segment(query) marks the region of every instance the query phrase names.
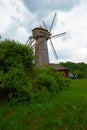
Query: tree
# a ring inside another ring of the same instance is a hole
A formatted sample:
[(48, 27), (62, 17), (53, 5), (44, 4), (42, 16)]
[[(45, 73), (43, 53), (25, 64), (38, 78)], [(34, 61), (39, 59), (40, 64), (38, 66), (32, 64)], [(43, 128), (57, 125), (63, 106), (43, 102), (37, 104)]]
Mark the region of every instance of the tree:
[(75, 73), (73, 74), (78, 73), (80, 79), (81, 78), (87, 78), (87, 64), (82, 62), (80, 63), (67, 62), (65, 63), (64, 64), (63, 62), (59, 64), (62, 65), (68, 68), (70, 73)]
[(31, 86), (31, 80), (30, 82), (28, 75), (27, 77), (27, 73), (32, 71), (33, 67), (33, 61), (34, 57), (33, 52), (31, 48), (23, 44), (18, 43), (18, 42), (7, 40), (0, 42), (0, 99), (13, 99), (20, 100), (29, 99), (30, 90)]
[(31, 71), (33, 66), (33, 57), (34, 59), (33, 53), (31, 48), (27, 46), (14, 41), (6, 40), (4, 42), (3, 40), (0, 44), (0, 71), (1, 69), (4, 73), (5, 72), (9, 71), (10, 68), (15, 67), (19, 64), (22, 64), (24, 67), (25, 71)]

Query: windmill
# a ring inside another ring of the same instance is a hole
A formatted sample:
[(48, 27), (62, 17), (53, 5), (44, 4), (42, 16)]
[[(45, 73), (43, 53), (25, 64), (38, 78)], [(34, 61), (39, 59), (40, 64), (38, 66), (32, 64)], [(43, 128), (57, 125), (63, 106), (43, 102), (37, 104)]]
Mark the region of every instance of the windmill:
[(25, 44), (27, 44), (33, 49), (35, 49), (35, 62), (37, 66), (44, 65), (50, 64), (49, 63), (49, 59), (48, 50), (47, 41), (50, 40), (50, 43), (55, 57), (58, 58), (57, 54), (53, 45), (51, 38), (53, 38), (64, 35), (65, 34), (67, 33), (65, 32), (55, 35), (52, 35), (51, 33), (54, 23), (56, 17), (56, 13), (55, 12), (53, 19), (49, 30), (48, 30), (44, 21), (43, 22), (44, 27), (37, 27), (32, 30), (32, 36), (29, 37), (27, 43)]

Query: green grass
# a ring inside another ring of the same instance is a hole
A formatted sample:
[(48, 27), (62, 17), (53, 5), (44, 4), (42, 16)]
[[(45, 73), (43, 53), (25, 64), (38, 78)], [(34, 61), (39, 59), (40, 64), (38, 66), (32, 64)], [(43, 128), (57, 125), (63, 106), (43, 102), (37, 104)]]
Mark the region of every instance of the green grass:
[(6, 104), (0, 104), (0, 130), (87, 130), (87, 79), (82, 79), (84, 80), (77, 80), (79, 81), (73, 80), (71, 80), (71, 86), (68, 90), (62, 91), (57, 95), (49, 100), (41, 102), (35, 102), (23, 104), (21, 103), (16, 105), (12, 105), (12, 107), (10, 104), (4, 105)]

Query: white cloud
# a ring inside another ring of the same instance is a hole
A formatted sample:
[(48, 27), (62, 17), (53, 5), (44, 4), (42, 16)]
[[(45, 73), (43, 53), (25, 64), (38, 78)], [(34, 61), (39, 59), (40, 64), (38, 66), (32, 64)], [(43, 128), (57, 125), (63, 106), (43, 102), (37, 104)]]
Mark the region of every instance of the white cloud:
[[(54, 57), (51, 50), (50, 43), (48, 43), (49, 45), (50, 62), (54, 62), (56, 63), (61, 61), (65, 62), (65, 61), (84, 62), (86, 62), (87, 64), (87, 57), (86, 59), (87, 53), (87, 1), (85, 0), (81, 0), (81, 1), (77, 6), (77, 4), (68, 12), (64, 12), (64, 10), (63, 9), (59, 11), (59, 8), (57, 11), (57, 7), (53, 9), (53, 8), (54, 7), (50, 6), (50, 2), (48, 2), (50, 9), (48, 12), (51, 12), (45, 14), (44, 17), (40, 15), (36, 12), (35, 11), (30, 12), (25, 6), (22, 1), (23, 0), (0, 0), (0, 34), (2, 35), (2, 39), (6, 39), (5, 38), (17, 40), (24, 43), (27, 41), (28, 37), (32, 33), (31, 30), (36, 27), (39, 26), (43, 18), (47, 25), (50, 26), (54, 13), (57, 12), (57, 16), (52, 30), (52, 34), (56, 34), (61, 33), (67, 31), (68, 33), (67, 35), (59, 38), (56, 38), (52, 40), (55, 48), (57, 52), (59, 58), (57, 61)], [(44, 10), (40, 8), (38, 10), (41, 12)], [(57, 0), (55, 0), (54, 3), (55, 6), (57, 1)], [(62, 6), (62, 2), (60, 2), (61, 4), (61, 8)], [(65, 3), (69, 1), (67, 0), (66, 0)], [(44, 9), (45, 11), (45, 7), (43, 4)], [(64, 3), (63, 6), (64, 8)]]
[[(0, 19), (1, 17), (0, 22), (0, 32), (2, 35), (3, 40), (4, 38), (8, 38), (18, 40), (22, 42), (24, 41), (23, 38), (23, 36), (25, 40), (25, 36), (27, 41), (27, 38), (31, 30), (30, 29), (35, 25), (33, 24), (37, 24), (37, 22), (35, 23), (32, 22), (36, 20), (34, 19), (37, 19), (37, 15), (35, 14), (33, 14), (26, 9), (21, 0), (17, 1), (18, 0), (0, 0)], [(21, 27), (22, 31), (19, 31)], [(21, 38), (22, 36), (22, 40)]]
[(69, 33), (70, 37), (71, 38), (67, 38), (67, 36), (63, 36), (67, 40), (63, 40), (62, 38), (59, 38), (53, 39), (54, 45), (56, 46), (56, 50), (59, 56), (59, 60), (56, 62), (63, 60), (61, 61), (66, 61), (70, 60), (68, 61), (81, 62), (87, 62), (87, 56), (86, 58), (87, 54), (87, 1), (81, 1), (79, 5), (74, 7), (70, 12), (57, 12), (58, 16), (57, 17), (56, 25), (53, 29), (53, 34), (55, 34), (66, 31)]

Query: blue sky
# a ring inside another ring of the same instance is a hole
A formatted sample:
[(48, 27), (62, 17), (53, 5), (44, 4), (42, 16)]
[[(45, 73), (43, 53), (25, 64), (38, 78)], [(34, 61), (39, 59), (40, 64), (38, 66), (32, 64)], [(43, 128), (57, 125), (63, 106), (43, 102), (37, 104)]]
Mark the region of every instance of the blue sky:
[(43, 20), (44, 20), (49, 30), (55, 11), (57, 14), (52, 31), (52, 35), (58, 34), (66, 31), (67, 33), (67, 35), (60, 37), (52, 39), (52, 41), (53, 43), (58, 56), (58, 59), (55, 59), (54, 54), (53, 56), (52, 50), (50, 46), (50, 42), (48, 40), (48, 45), (50, 62), (53, 63), (53, 62), (56, 63), (69, 61), (74, 62), (83, 62), (87, 63), (87, 0), (0, 0), (0, 33), (2, 36), (2, 40), (7, 39), (13, 39), (17, 41), (21, 42), (25, 44), (29, 36), (32, 35), (32, 29), (39, 26), (43, 26), (42, 21)]

